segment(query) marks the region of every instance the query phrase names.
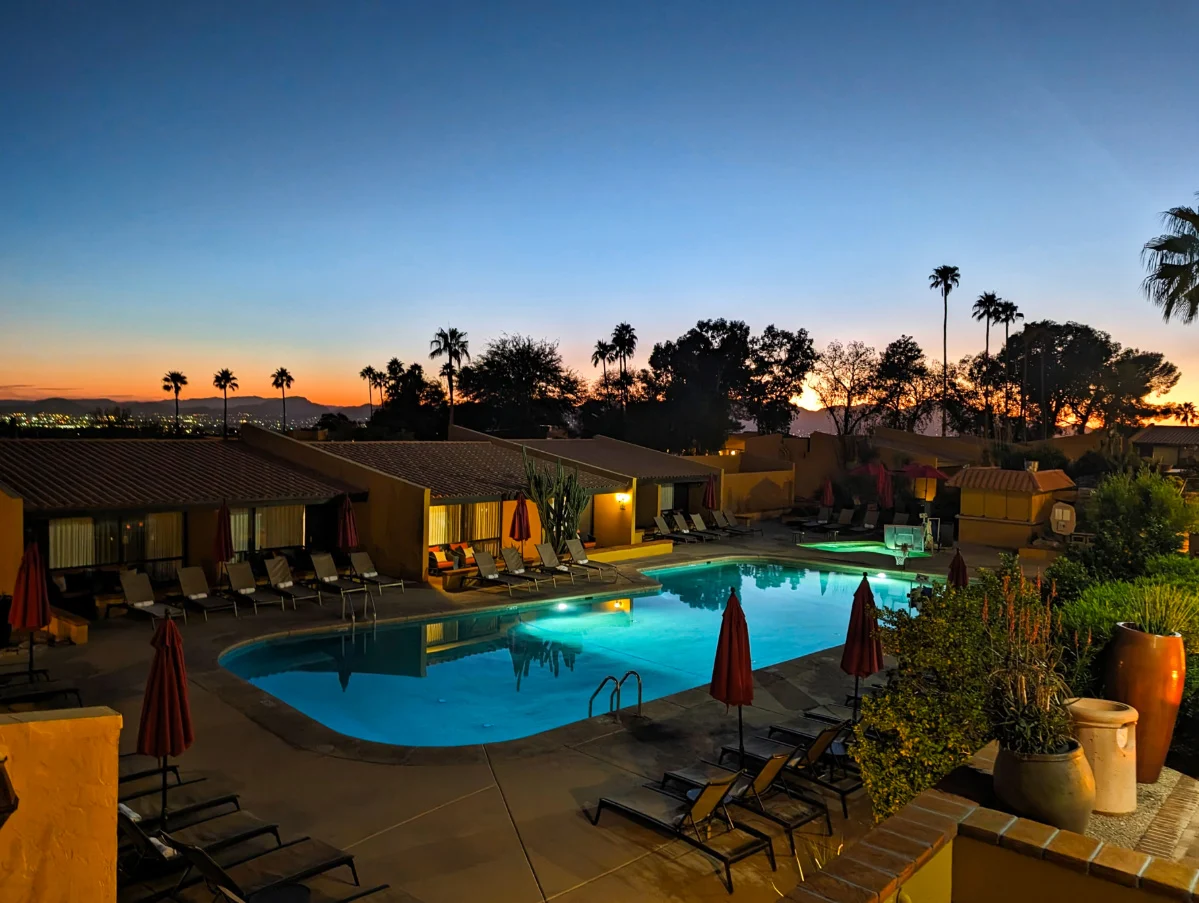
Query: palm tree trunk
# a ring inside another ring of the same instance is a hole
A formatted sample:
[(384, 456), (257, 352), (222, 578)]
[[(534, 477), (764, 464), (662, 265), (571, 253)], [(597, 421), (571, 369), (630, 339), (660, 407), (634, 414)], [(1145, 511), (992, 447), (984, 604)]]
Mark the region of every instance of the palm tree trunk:
[(224, 409), (223, 416), (223, 438), (227, 439), (228, 434), (227, 417), (227, 387), (221, 391), (223, 391), (223, 405)]
[(943, 383), (941, 403), (941, 437), (947, 436), (946, 405), (947, 400), (948, 378), (947, 337), (947, 320), (948, 310), (947, 305), (948, 291), (943, 288)]
[(373, 391), (370, 383), (368, 380), (368, 420), (373, 417)]
[(449, 426), (453, 427), (454, 421), (454, 375), (452, 370), (447, 373), (447, 378), (449, 394), (449, 419), (448, 417)]
[(1011, 442), (1010, 407), (1010, 350), (1008, 343), (1009, 324), (1005, 322), (1005, 336), (1004, 349), (1005, 353), (1004, 368), (1005, 383), (1004, 386), (1004, 434), (1008, 441)]
[(175, 431), (178, 435), (180, 431), (179, 394), (179, 389), (176, 387), (175, 394)]
[(282, 402), (282, 432), (286, 434), (286, 399), (285, 388), (281, 388)]
[(989, 344), (989, 337), (990, 317), (985, 320), (985, 344), (984, 357), (986, 365), (985, 378), (985, 417), (984, 430), (986, 435), (996, 438), (994, 424), (991, 408), (991, 396)]

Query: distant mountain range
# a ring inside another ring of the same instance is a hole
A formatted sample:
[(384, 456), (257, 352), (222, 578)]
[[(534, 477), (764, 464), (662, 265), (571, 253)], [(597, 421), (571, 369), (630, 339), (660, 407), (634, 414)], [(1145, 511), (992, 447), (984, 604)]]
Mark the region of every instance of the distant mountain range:
[[(151, 401), (120, 401), (104, 398), (80, 399), (48, 398), (39, 400), (0, 400), (0, 415), (23, 414), (57, 414), (71, 416), (86, 416), (101, 408), (108, 409), (118, 407), (129, 410), (134, 417), (174, 416), (174, 398)], [(368, 405), (347, 406), (325, 405), (313, 402), (303, 396), (287, 396), (287, 420), (297, 422), (317, 419), (324, 413), (342, 413), (352, 420), (365, 420), (368, 415)], [(241, 396), (229, 397), (229, 416), (232, 421), (244, 416), (261, 422), (280, 418), (282, 406), (279, 397)], [(180, 412), (186, 414), (207, 414), (220, 418), (223, 412), (223, 399), (218, 396), (203, 398), (180, 398)]]

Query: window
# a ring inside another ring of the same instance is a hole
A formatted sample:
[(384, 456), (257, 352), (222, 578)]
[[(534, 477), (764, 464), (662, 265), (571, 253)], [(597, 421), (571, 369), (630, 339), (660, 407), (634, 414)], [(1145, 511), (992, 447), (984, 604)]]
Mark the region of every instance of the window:
[(298, 506), (277, 506), (255, 509), (255, 548), (259, 551), (273, 549), (303, 546), (305, 537), (305, 519), (306, 509), (302, 504)]
[(48, 565), (49, 569), (59, 569), (92, 566), (95, 562), (94, 533), (93, 522), (90, 517), (52, 519), (49, 524), (49, 548)]
[(462, 505), (436, 505), (429, 508), (430, 531), (429, 538), (430, 545), (438, 545), (462, 542), (461, 517)]
[(660, 484), (660, 511), (666, 511), (674, 509), (675, 505), (675, 487), (673, 483)]
[(486, 550), (498, 553), (499, 541), (502, 534), (502, 506), (500, 501), (429, 506), (429, 544), (436, 545), (469, 542), (476, 543)]
[(235, 553), (245, 553), (249, 551), (250, 528), (250, 508), (237, 508), (230, 511), (230, 522), (232, 542), (232, 546)]
[(164, 512), (138, 516), (90, 518), (82, 517), (51, 519), (48, 526), (49, 540), (48, 568), (54, 570), (122, 564), (128, 567), (144, 569), (155, 579), (168, 579), (174, 577), (176, 565), (183, 560), (183, 512)]

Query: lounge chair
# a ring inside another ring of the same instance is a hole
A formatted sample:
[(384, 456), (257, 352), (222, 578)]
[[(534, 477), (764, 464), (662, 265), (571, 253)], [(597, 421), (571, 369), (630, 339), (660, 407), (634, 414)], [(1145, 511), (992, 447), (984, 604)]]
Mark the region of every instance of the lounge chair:
[(818, 525), (813, 528), (822, 532), (835, 532), (845, 530), (851, 526), (855, 512), (855, 508), (845, 508), (840, 511), (837, 520), (824, 525)]
[(695, 532), (711, 535), (717, 538), (728, 537), (734, 535), (731, 531), (723, 528), (710, 529), (699, 513), (693, 513), (690, 515), (694, 528)]
[(856, 534), (868, 534), (877, 530), (880, 511), (876, 508), (870, 508), (866, 513), (862, 524), (846, 528), (846, 532)]
[(672, 517), (677, 531), (681, 532), (689, 536), (695, 537), (704, 542), (714, 541), (720, 538), (718, 535), (709, 533), (701, 533), (690, 527), (680, 513), (674, 512)]
[(793, 527), (801, 529), (820, 527), (829, 523), (832, 517), (830, 508), (821, 506), (818, 510), (817, 515), (813, 518), (792, 524)]
[[(793, 831), (822, 817), (826, 823), (827, 834), (832, 835), (831, 818), (827, 805), (820, 801), (806, 797), (789, 787), (781, 776), (791, 756), (785, 751), (770, 756), (752, 777), (745, 773), (736, 781), (726, 800), (727, 804), (739, 806), (755, 813), (781, 826), (787, 835), (792, 853), (796, 851)], [(664, 789), (672, 783), (680, 784), (693, 791), (722, 776), (729, 774), (732, 770), (714, 763), (703, 762), (695, 766), (666, 772), (661, 780)]]
[(252, 604), (256, 615), (259, 605), (279, 605), (282, 610), (286, 607), (282, 596), (264, 591), (259, 588), (251, 566), (248, 562), (227, 563), (226, 572), (229, 580), (231, 591)]
[(568, 576), (573, 584), (576, 575), (584, 576), (590, 582), (593, 571), (563, 563), (558, 557), (552, 546), (547, 543), (539, 543), (534, 545), (541, 562), (540, 569), (544, 572), (553, 575)]
[[(132, 570), (121, 570), (120, 579), (124, 597), (123, 602), (119, 604), (128, 610), (142, 613), (150, 617), (152, 622), (159, 619), (182, 617), (185, 624), (187, 619), (186, 610), (181, 607), (157, 602), (149, 578), (146, 574)], [(104, 616), (108, 616), (107, 608)]]
[(319, 604), (323, 605), (322, 593), (318, 590), (304, 590), (297, 588), (297, 583), (293, 576), (287, 559), (281, 556), (276, 556), (265, 560), (265, 564), (271, 589), (285, 600), (291, 599), (294, 611), (298, 601), (305, 601), (315, 599)]
[(734, 536), (749, 536), (756, 532), (762, 532), (741, 527), (735, 523), (731, 523), (723, 512), (718, 509), (714, 509), (710, 512), (717, 528), (724, 531), (728, 534)]
[(501, 553), (505, 563), (506, 574), (523, 579), (532, 584), (535, 588), (544, 582), (549, 582), (556, 587), (556, 579), (552, 576), (540, 577), (529, 571), (523, 558), (518, 550), (512, 547), (502, 547)]
[(571, 563), (576, 566), (595, 571), (600, 574), (611, 574), (614, 580), (619, 578), (620, 572), (616, 567), (608, 563), (591, 561), (581, 539), (567, 539), (566, 544), (571, 557)]
[(737, 517), (733, 512), (726, 508), (719, 511), (714, 510), (713, 515), (723, 513), (727, 526), (730, 530), (752, 533), (763, 534), (763, 530), (759, 527), (748, 525), (742, 526), (738, 524)]
[(341, 616), (344, 620), (347, 600), (350, 606), (351, 620), (356, 620), (356, 612), (354, 606), (354, 595), (362, 594), (364, 603), (364, 620), (368, 613), (368, 608), (373, 606), (373, 597), (366, 585), (340, 576), (331, 555), (327, 553), (313, 553), (311, 557), (315, 578), (306, 584), (316, 589), (319, 595), (322, 592), (339, 592), (342, 604)]
[(908, 525), (909, 521), (909, 512), (898, 512), (894, 514), (891, 524), (895, 526)]
[(0, 687), (0, 706), (5, 706), (23, 703), (38, 703), (73, 695), (77, 706), (83, 705), (79, 689), (74, 683), (52, 680), (19, 684), (6, 684)]
[[(119, 783), (129, 782), (148, 777), (161, 775), (161, 763), (158, 759), (133, 752), (120, 755), (118, 759), (119, 771)], [(176, 783), (180, 783), (180, 773), (177, 765), (172, 763), (168, 765), (168, 773), (174, 776)]]
[[(167, 803), (166, 808), (168, 819), (176, 817), (183, 818), (202, 811), (210, 818), (232, 811), (240, 810), (239, 794), (220, 782), (202, 778), (167, 785)], [(146, 781), (129, 794), (123, 790), (118, 805), (118, 811), (142, 824), (143, 829), (148, 830), (160, 827), (162, 820), (162, 784), (154, 781)]]
[(405, 586), (402, 578), (384, 575), (379, 573), (368, 553), (364, 551), (350, 552), (350, 558), (352, 578), (369, 586), (378, 589), (381, 595), (385, 589), (398, 587), (404, 593)]
[[(637, 788), (619, 797), (605, 797), (600, 799), (590, 820), (596, 826), (604, 809), (617, 812), (697, 848), (723, 865), (726, 888), (730, 894), (734, 891), (730, 866), (760, 852), (768, 857), (773, 871), (777, 868), (770, 837), (746, 825), (734, 823), (726, 810), (726, 801), (740, 774), (735, 772), (716, 778), (694, 791), (690, 800), (680, 800), (660, 793), (650, 788)], [(721, 839), (740, 834), (746, 839), (731, 846), (723, 843), (717, 848), (710, 841), (714, 827), (723, 821), (728, 829), (718, 835)]]
[(477, 549), (475, 554), (480, 583), (485, 585), (489, 584), (505, 587), (510, 597), (514, 588), (519, 589), (535, 590), (536, 584), (520, 576), (499, 572), (494, 558), (490, 553), (482, 549)]
[(238, 864), (224, 867), (200, 847), (182, 842), (168, 834), (162, 833), (159, 840), (188, 860), (189, 870), (194, 870), (212, 893), (231, 903), (254, 903), (258, 900), (285, 903), (315, 900), (312, 889), (301, 882), (341, 867), (349, 867), (356, 887), (349, 895), (335, 898), (338, 903), (361, 899), (389, 887), (382, 885), (367, 889), (362, 887), (355, 867), (353, 855), (323, 842), (309, 838), (283, 846)]
[[(199, 847), (212, 855), (236, 846), (225, 859), (227, 864), (248, 859), (282, 845), (278, 825), (261, 820), (245, 810), (237, 810), (186, 825), (172, 825), (170, 835), (177, 841)], [(140, 820), (118, 810), (118, 832), (124, 849), (118, 852), (118, 870), (128, 883), (151, 876), (162, 876), (186, 867), (186, 860), (160, 841), (154, 833), (145, 830)], [(161, 887), (163, 898), (179, 888), (179, 881)], [(146, 901), (157, 896), (149, 886), (146, 894), (137, 893), (139, 900)], [(262, 838), (259, 843), (249, 843)]]
[(654, 515), (654, 521), (657, 531), (658, 538), (668, 538), (676, 541), (690, 543), (699, 542), (703, 540), (699, 537), (683, 532), (673, 531), (668, 527), (664, 518), (660, 515)]
[(237, 604), (234, 596), (214, 595), (209, 588), (203, 569), (197, 566), (178, 567), (177, 574), (181, 592), (185, 600), (201, 610), (206, 621), (209, 613), (230, 610), (238, 617)]
[[(845, 765), (847, 758), (845, 746), (837, 741), (850, 730), (851, 725), (847, 722), (826, 725), (813, 739), (799, 734), (798, 744), (794, 735), (785, 740), (775, 739), (771, 736), (749, 738), (745, 743), (745, 758), (750, 761), (762, 762), (782, 749), (791, 749), (790, 757), (785, 770), (788, 774), (830, 791), (839, 796), (844, 816), (848, 817), (847, 797), (864, 787), (859, 775), (849, 773)], [(740, 756), (740, 746), (730, 744), (723, 747), (718, 762), (722, 763), (726, 758)], [(779, 726), (772, 726), (772, 733), (779, 732)]]

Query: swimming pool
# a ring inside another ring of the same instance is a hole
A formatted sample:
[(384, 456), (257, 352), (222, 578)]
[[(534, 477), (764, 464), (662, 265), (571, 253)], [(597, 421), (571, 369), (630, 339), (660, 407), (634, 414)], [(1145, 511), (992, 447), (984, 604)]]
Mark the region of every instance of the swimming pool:
[[(842, 643), (860, 573), (759, 561), (713, 563), (649, 571), (663, 589), (643, 595), (551, 603), (541, 607), (363, 629), (265, 640), (232, 649), (221, 657), (220, 665), (338, 733), (371, 741), (416, 746), (459, 746), (520, 738), (587, 718), (588, 699), (606, 674), (622, 675), (631, 668), (641, 673), (646, 701), (708, 683), (724, 605), (731, 586), (737, 589), (748, 621), (753, 667), (761, 668)], [(910, 582), (902, 578), (870, 575), (878, 607), (906, 605)], [(636, 703), (633, 681), (624, 686), (624, 705)], [(608, 710), (607, 690), (596, 701), (596, 713)]]

